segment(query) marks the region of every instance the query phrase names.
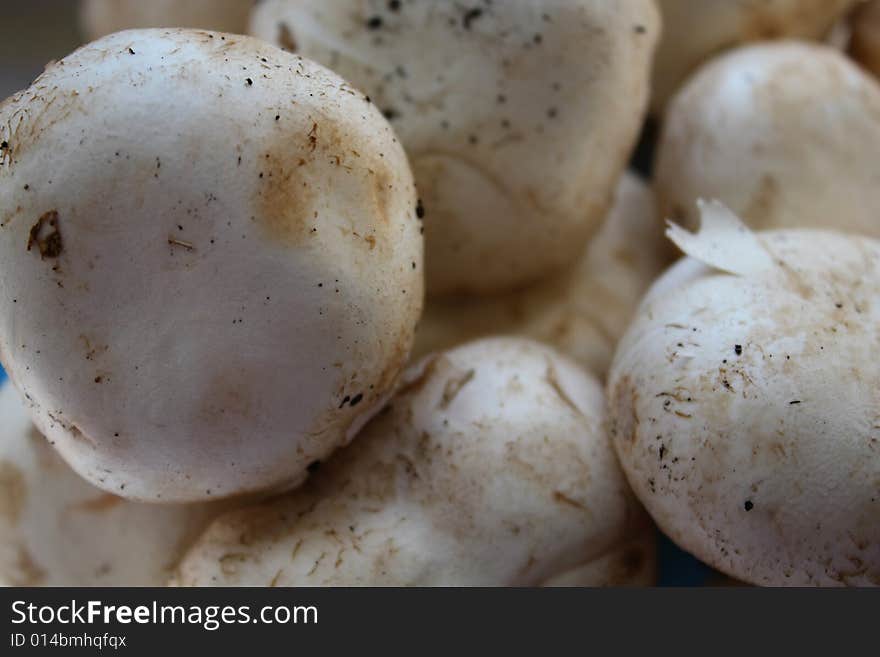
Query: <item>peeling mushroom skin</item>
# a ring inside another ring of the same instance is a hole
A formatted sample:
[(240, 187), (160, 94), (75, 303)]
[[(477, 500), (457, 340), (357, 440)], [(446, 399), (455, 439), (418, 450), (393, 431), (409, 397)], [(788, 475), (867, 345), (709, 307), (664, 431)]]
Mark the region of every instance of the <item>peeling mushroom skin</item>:
[(655, 200), (648, 185), (634, 174), (626, 173), (618, 184), (614, 205), (606, 217), (599, 232), (576, 264), (561, 274), (523, 289), (490, 297), (471, 298), (430, 299), (417, 329), (414, 358), (493, 334), (517, 334), (551, 344), (601, 379), (607, 372), (616, 342), (623, 334), (643, 294), (666, 264), (667, 248), (655, 208)]
[(426, 235), (428, 292), (432, 295), (483, 294), (513, 289), (560, 270), (575, 261), (609, 209), (616, 182), (637, 138), (647, 102), (650, 61), (660, 29), (656, 8), (649, 0), (630, 0), (624, 3), (601, 0), (524, 0), (469, 4), (416, 0), (393, 5), (383, 0), (266, 0), (254, 9), (250, 32), (327, 65), (365, 92), (389, 117), (410, 157), (423, 203)]
[(825, 228), (880, 237), (880, 224), (875, 209), (880, 202), (876, 167), (872, 165), (880, 146), (880, 85), (840, 53), (826, 46), (793, 42), (749, 46), (723, 56), (707, 65), (683, 88), (668, 109), (658, 149), (655, 185), (661, 215), (693, 228), (697, 225), (696, 199), (717, 198), (757, 229), (792, 228)]
[(702, 63), (724, 51), (747, 43), (789, 38), (819, 40), (826, 36), (837, 22), (858, 0), (698, 0), (656, 0), (663, 19), (663, 35), (657, 50), (652, 81), (652, 111), (660, 115), (670, 99), (687, 79)]
[(692, 258), (700, 258), (705, 266), (701, 275), (683, 262), (647, 296), (637, 318), (618, 348), (609, 379), (609, 419), (615, 446), (630, 484), (662, 530), (687, 551), (736, 579), (759, 585), (880, 585), (880, 365), (875, 357), (880, 340), (880, 243), (866, 238), (813, 230), (780, 230), (754, 235), (718, 204), (703, 207), (704, 227), (695, 237), (677, 228), (670, 233)]
[(126, 29), (141, 28), (179, 27), (207, 29), (235, 33), (245, 33), (248, 19), (254, 0), (82, 0), (80, 7), (80, 23), (87, 40), (93, 40), (111, 33)]
[(266, 505), (229, 514), (215, 521), (184, 558), (174, 583), (185, 585), (222, 585), (333, 586), (536, 585), (601, 558), (639, 538), (649, 524), (626, 486), (603, 425), (604, 399), (598, 382), (547, 346), (515, 338), (497, 338), (475, 342), (427, 359), (411, 368), (387, 410), (369, 423), (357, 440), (320, 468), (304, 487)]
[(880, 77), (880, 1), (872, 0), (863, 4), (855, 13), (851, 22), (851, 37), (849, 45), (849, 55), (876, 78)]
[(348, 441), (385, 400), (406, 361), (423, 298), (422, 246), (412, 174), (391, 128), (371, 103), (329, 70), (255, 39), (210, 32), (175, 29), (121, 32), (91, 44), (53, 65), (29, 88), (0, 105), (0, 263), (0, 359), (31, 405), (34, 422), (80, 475), (108, 492), (146, 502), (192, 502), (296, 485), (304, 479), (309, 465)]
[(231, 508), (228, 502), (167, 506), (134, 503), (93, 487), (73, 472), (32, 425), (24, 403), (12, 385), (0, 385), (0, 584), (14, 586), (162, 586), (186, 548), (215, 516)]

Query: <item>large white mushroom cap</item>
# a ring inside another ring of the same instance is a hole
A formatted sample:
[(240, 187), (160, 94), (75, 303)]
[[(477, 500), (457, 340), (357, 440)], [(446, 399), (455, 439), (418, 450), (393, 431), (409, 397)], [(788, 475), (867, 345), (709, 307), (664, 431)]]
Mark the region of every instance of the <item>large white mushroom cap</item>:
[(228, 502), (166, 506), (131, 502), (91, 486), (69, 468), (32, 424), (24, 404), (11, 384), (0, 385), (0, 584), (15, 586), (163, 586), (184, 551), (213, 518), (231, 506)]
[(705, 61), (725, 50), (747, 43), (785, 38), (821, 39), (831, 31), (836, 22), (858, 0), (656, 0), (663, 19), (663, 35), (657, 50), (652, 81), (652, 109), (656, 112), (662, 111), (668, 101), (691, 74)]
[(428, 291), (433, 294), (498, 292), (532, 282), (575, 261), (611, 205), (615, 185), (638, 135), (647, 103), (650, 62), (661, 29), (657, 10), (650, 0), (508, 0), (492, 3), (413, 1), (390, 3), (385, 0), (264, 0), (253, 12), (251, 32), (331, 67), (370, 96), (391, 119), (411, 159), (426, 214)]
[(417, 330), (413, 357), (446, 349), (476, 338), (502, 334), (517, 334), (551, 344), (601, 379), (607, 372), (617, 340), (623, 335), (644, 293), (668, 262), (666, 244), (661, 223), (657, 216), (654, 197), (648, 185), (634, 174), (626, 173), (618, 184), (614, 205), (606, 217), (599, 232), (574, 266), (563, 273), (520, 290), (487, 297), (429, 299)]
[(256, 0), (82, 0), (80, 8), (80, 21), (87, 38), (92, 40), (120, 30), (136, 28), (175, 27), (198, 28), (237, 33), (246, 31), (248, 16)]
[(776, 585), (880, 585), (880, 360), (880, 242), (832, 232), (792, 230), (753, 234), (720, 204), (704, 205), (702, 230), (696, 236), (677, 228), (670, 235), (690, 257), (672, 269), (647, 297), (637, 319), (619, 346), (608, 382), (610, 419), (616, 449), (631, 485), (661, 528), (679, 545), (725, 573), (750, 583)]
[(138, 500), (186, 502), (293, 485), (304, 479), (307, 466), (346, 442), (384, 401), (407, 357), (423, 297), (422, 243), (411, 171), (390, 126), (366, 98), (329, 70), (250, 37), (177, 29), (121, 32), (92, 43), (53, 65), (29, 88), (0, 105), (0, 357), (13, 381), (31, 403), (35, 423), (80, 475), (110, 492)]
[(680, 221), (692, 228), (698, 225), (695, 201), (700, 198), (717, 198), (757, 229), (810, 227), (840, 230), (880, 237), (878, 168), (873, 164), (880, 149), (880, 85), (839, 52), (827, 46), (792, 41), (744, 47), (712, 61), (690, 80), (670, 105), (658, 147), (655, 188), (662, 216)]
[[(176, 583), (187, 585), (506, 585), (567, 584), (574, 580), (599, 582), (601, 573), (620, 584), (652, 571), (653, 553), (645, 548), (654, 532), (626, 486), (604, 427), (604, 395), (596, 380), (550, 348), (522, 339), (500, 338), (475, 342), (427, 359), (410, 369), (388, 409), (374, 419), (352, 445), (338, 453), (301, 489), (270, 503), (220, 517), (203, 535), (181, 563)], [(604, 572), (590, 571), (588, 563), (605, 562)]]

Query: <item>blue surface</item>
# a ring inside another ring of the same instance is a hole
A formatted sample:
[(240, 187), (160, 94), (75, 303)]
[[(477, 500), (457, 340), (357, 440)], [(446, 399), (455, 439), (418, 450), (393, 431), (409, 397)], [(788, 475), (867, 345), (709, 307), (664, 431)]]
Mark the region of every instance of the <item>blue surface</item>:
[(0, 386), (5, 381), (6, 377), (6, 375), (1, 366), (0, 368)]
[(713, 570), (703, 563), (679, 548), (666, 536), (660, 533), (658, 539), (658, 586), (665, 587), (698, 587), (706, 585), (714, 574)]

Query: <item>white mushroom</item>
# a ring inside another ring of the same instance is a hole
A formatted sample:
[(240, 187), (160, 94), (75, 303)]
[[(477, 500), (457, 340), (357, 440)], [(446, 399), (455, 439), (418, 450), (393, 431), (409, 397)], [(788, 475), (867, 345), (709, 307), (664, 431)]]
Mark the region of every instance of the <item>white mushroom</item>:
[(880, 86), (843, 55), (827, 46), (790, 42), (745, 47), (712, 61), (693, 78), (670, 105), (658, 150), (655, 189), (663, 216), (680, 220), (691, 229), (697, 225), (695, 200), (714, 197), (745, 218), (751, 227), (763, 229), (797, 227), (830, 228), (880, 237), (880, 221), (874, 208), (880, 204), (880, 187), (873, 163), (880, 148)]
[(564, 273), (520, 290), (490, 297), (472, 298), (430, 299), (417, 330), (413, 358), (435, 351), (440, 351), (476, 338), (496, 334), (517, 334), (552, 344), (595, 375), (602, 377), (607, 372), (616, 342), (624, 333), (642, 295), (666, 264), (666, 245), (650, 188), (634, 174), (626, 173), (619, 182), (615, 202), (600, 230), (578, 262)]
[(0, 385), (0, 584), (16, 586), (163, 586), (185, 549), (219, 512), (230, 509), (230, 503), (219, 502), (193, 505), (162, 506), (134, 503), (92, 487), (66, 465), (33, 426), (23, 403), (12, 384)]
[(294, 485), (304, 480), (307, 467), (349, 440), (386, 399), (408, 355), (423, 296), (422, 245), (411, 171), (390, 126), (364, 97), (327, 69), (249, 37), (175, 29), (121, 32), (86, 46), (51, 67), (29, 88), (0, 105), (0, 355), (10, 377), (31, 402), (34, 421), (76, 471), (97, 486), (129, 498), (147, 501), (187, 502)]
[(747, 43), (784, 38), (822, 39), (857, 0), (656, 0), (663, 19), (663, 34), (655, 59), (652, 85), (652, 110), (659, 113), (684, 81), (705, 61), (725, 50)]
[(82, 0), (80, 7), (80, 24), (88, 40), (93, 40), (116, 31), (135, 28), (172, 27), (198, 28), (237, 33), (246, 32), (247, 20), (255, 0)]
[(753, 234), (722, 206), (713, 203), (703, 208), (703, 227), (696, 236), (676, 227), (670, 235), (691, 258), (676, 266), (649, 296), (618, 350), (609, 379), (610, 420), (615, 447), (632, 486), (660, 527), (679, 545), (728, 575), (758, 585), (880, 585), (880, 363), (875, 356), (880, 342), (880, 241), (827, 231), (791, 230)]
[(255, 8), (251, 32), (329, 66), (366, 93), (389, 116), (410, 157), (425, 210), (428, 291), (432, 294), (492, 293), (515, 288), (555, 272), (576, 260), (611, 204), (615, 184), (626, 163), (639, 132), (647, 102), (650, 61), (660, 28), (656, 7), (648, 0), (609, 2), (605, 0), (520, 0), (475, 4), (373, 0), (266, 0)]
[(631, 541), (654, 532), (627, 487), (604, 429), (604, 397), (597, 381), (548, 347), (521, 339), (499, 338), (475, 342), (427, 359), (410, 369), (387, 411), (375, 418), (352, 445), (338, 453), (301, 489), (262, 506), (228, 514), (215, 521), (184, 558), (175, 583), (187, 585), (528, 585), (570, 582), (575, 577), (598, 582), (602, 573), (587, 573), (589, 563), (604, 560), (608, 570), (630, 560), (623, 581), (651, 568), (635, 562), (640, 557), (653, 562), (653, 554), (632, 549)]

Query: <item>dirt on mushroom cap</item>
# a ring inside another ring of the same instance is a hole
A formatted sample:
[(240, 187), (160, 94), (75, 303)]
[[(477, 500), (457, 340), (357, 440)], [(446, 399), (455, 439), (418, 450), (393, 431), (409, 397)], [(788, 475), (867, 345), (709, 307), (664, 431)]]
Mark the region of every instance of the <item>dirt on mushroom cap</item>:
[[(501, 338), (475, 342), (425, 360), (410, 369), (387, 409), (370, 423), (354, 443), (323, 465), (305, 488), (261, 506), (226, 516), (214, 523), (183, 560), (175, 583), (187, 585), (498, 585), (537, 584), (578, 567), (586, 578), (584, 563), (603, 559), (649, 530), (638, 507), (633, 505), (602, 427), (603, 398), (597, 382), (549, 348), (526, 340)], [(630, 573), (650, 572), (650, 559)]]
[(0, 233), (4, 278), (0, 291), (0, 350), (7, 370), (33, 404), (34, 420), (81, 476), (117, 495), (159, 502), (202, 500), (297, 484), (306, 476), (306, 466), (351, 439), (356, 429), (381, 407), (406, 359), (423, 296), (422, 238), (412, 173), (391, 128), (372, 103), (338, 76), (315, 64), (252, 38), (197, 30), (166, 29), (120, 32), (87, 46), (49, 67), (32, 86), (2, 104), (0, 134), (5, 145), (0, 171), (0, 200), (7, 211)]
[(479, 294), (514, 289), (564, 268), (575, 260), (610, 206), (615, 184), (636, 141), (647, 101), (649, 61), (661, 27), (652, 2), (607, 3), (601, 0), (574, 0), (565, 3), (516, 0), (473, 8), (452, 3), (410, 2), (393, 11), (385, 2), (313, 2), (269, 0), (255, 8), (250, 32), (329, 65), (364, 91), (391, 120), (410, 156), (424, 204), (428, 254), (428, 287), (432, 295)]
[[(873, 240), (829, 232), (790, 230), (759, 234), (757, 246), (770, 256), (770, 264), (737, 274), (718, 272), (711, 257), (698, 272), (686, 260), (671, 271), (648, 296), (617, 352), (608, 385), (611, 426), (615, 445), (631, 485), (661, 528), (688, 551), (733, 577), (760, 585), (863, 585), (880, 583), (880, 537), (877, 533), (880, 427), (880, 372), (872, 355), (877, 346), (880, 314), (880, 244)], [(696, 240), (721, 244), (711, 231), (697, 236)], [(743, 245), (728, 241), (734, 252)]]

